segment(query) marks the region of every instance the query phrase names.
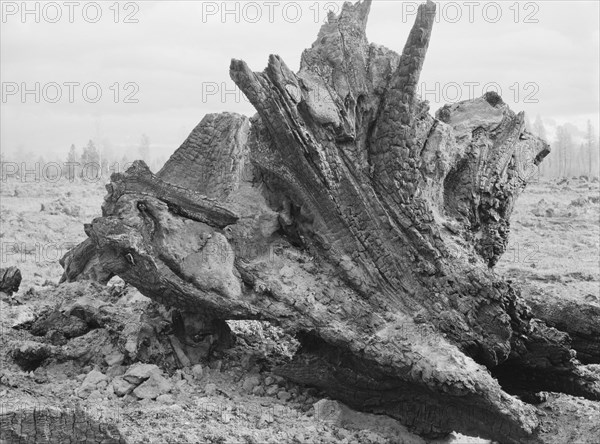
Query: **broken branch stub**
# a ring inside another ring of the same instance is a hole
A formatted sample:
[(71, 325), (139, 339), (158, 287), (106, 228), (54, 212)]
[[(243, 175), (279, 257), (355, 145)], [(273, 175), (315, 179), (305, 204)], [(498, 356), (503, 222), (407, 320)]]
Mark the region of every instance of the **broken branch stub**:
[(22, 277), (21, 273), (19, 269), (13, 266), (6, 268), (0, 268), (0, 292), (7, 294), (9, 296), (18, 291), (21, 283)]
[[(365, 31), (371, 1), (345, 4), (339, 16), (330, 16), (312, 47), (303, 52), (300, 71), (294, 74), (280, 57), (271, 55), (265, 71), (256, 74), (242, 61), (232, 60), (229, 74), (259, 112), (251, 119), (231, 113), (207, 115), (158, 174), (152, 174), (143, 162), (136, 162), (126, 173), (112, 176), (102, 215), (87, 227), (96, 266), (108, 275), (118, 275), (146, 295), (166, 305), (217, 320), (265, 319), (297, 335), (302, 345), (292, 361), (278, 370), (289, 379), (319, 387), (355, 408), (391, 415), (424, 436), (441, 436), (454, 430), (506, 442), (537, 441), (539, 411), (504, 391), (516, 375), (534, 390), (553, 390), (599, 399), (598, 379), (582, 369), (574, 358), (569, 336), (536, 320), (516, 290), (489, 271), (506, 249), (511, 211), (532, 170), (549, 152), (547, 144), (524, 130), (523, 114), (514, 114), (496, 93), (478, 99), (445, 106), (434, 117), (415, 91), (432, 33), (436, 6), (432, 2), (422, 5), (402, 55), (367, 41)], [(69, 269), (84, 270), (90, 255), (72, 250)], [(78, 279), (76, 273), (65, 273), (66, 279)]]

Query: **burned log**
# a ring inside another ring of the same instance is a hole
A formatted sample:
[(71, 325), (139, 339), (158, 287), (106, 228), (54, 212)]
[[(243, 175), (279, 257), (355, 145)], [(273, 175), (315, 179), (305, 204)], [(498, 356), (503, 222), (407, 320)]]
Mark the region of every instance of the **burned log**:
[(585, 364), (600, 364), (600, 308), (597, 303), (578, 301), (568, 295), (560, 297), (546, 294), (542, 295), (527, 294), (523, 296), (536, 318), (543, 320), (546, 324), (568, 333), (572, 341), (572, 348), (577, 351), (577, 358)]
[(9, 296), (18, 291), (22, 278), (21, 273), (19, 269), (15, 267), (11, 267), (7, 268), (0, 268), (0, 291), (8, 295)]
[[(106, 285), (113, 276), (110, 272), (106, 272), (102, 266), (98, 257), (96, 247), (89, 237), (84, 241), (65, 254), (59, 261), (64, 270), (63, 275), (60, 280), (60, 283), (81, 280), (92, 280)], [(90, 228), (86, 225), (86, 230)]]
[[(294, 74), (279, 56), (270, 56), (266, 70), (255, 73), (242, 61), (232, 60), (229, 74), (259, 112), (252, 118), (227, 113), (206, 116), (181, 147), (155, 176), (142, 161), (111, 178), (101, 216), (86, 229), (93, 251), (86, 246), (69, 254), (70, 270), (87, 270), (90, 259), (106, 275), (117, 275), (154, 300), (216, 322), (237, 319), (267, 320), (296, 335), (302, 345), (293, 360), (278, 370), (290, 380), (319, 387), (354, 408), (392, 416), (427, 438), (444, 435), (454, 430), (506, 442), (538, 441), (541, 421), (538, 410), (509, 393), (551, 390), (599, 400), (600, 388), (597, 375), (585, 370), (575, 358), (569, 335), (536, 320), (514, 286), (497, 278), (491, 269), (506, 248), (513, 206), (534, 169), (550, 151), (547, 144), (524, 129), (524, 113), (514, 114), (496, 93), (441, 108), (434, 118), (415, 92), (434, 24), (435, 4), (422, 4), (402, 55), (367, 41), (365, 30), (371, 1), (353, 4), (346, 3), (339, 16), (330, 15), (313, 46), (302, 54), (300, 71)], [(67, 272), (66, 279), (77, 279), (77, 273)]]
[(126, 444), (126, 440), (122, 437), (115, 424), (102, 422), (92, 417), (85, 411), (81, 409), (47, 407), (39, 406), (32, 408), (18, 408), (14, 409), (3, 406), (0, 416), (1, 442), (8, 444), (18, 444), (25, 443), (48, 444), (67, 442), (88, 442), (112, 444)]

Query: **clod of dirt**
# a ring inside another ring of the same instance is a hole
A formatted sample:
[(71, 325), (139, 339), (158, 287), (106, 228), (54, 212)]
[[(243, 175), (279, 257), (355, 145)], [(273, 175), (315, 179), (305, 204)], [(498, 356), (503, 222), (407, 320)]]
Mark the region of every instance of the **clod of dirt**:
[(99, 388), (101, 389), (106, 387), (107, 383), (107, 379), (106, 375), (101, 372), (97, 370), (91, 370), (86, 376), (78, 390), (76, 392), (77, 396), (84, 399), (88, 398), (93, 391)]
[(25, 371), (32, 371), (39, 367), (51, 354), (51, 349), (48, 345), (32, 341), (22, 341), (12, 351), (12, 356), (15, 362)]
[(588, 199), (587, 199), (583, 197), (580, 197), (576, 199), (571, 201), (569, 205), (569, 206), (582, 207), (586, 206), (588, 203)]
[(136, 385), (126, 380), (121, 376), (117, 376), (112, 380), (112, 384), (114, 392), (117, 396), (121, 397), (125, 396), (133, 391), (136, 387)]
[(8, 268), (0, 268), (0, 292), (4, 293), (9, 296), (18, 291), (20, 284), (22, 279), (21, 272), (18, 268), (14, 267), (10, 267)]
[(61, 197), (47, 204), (41, 204), (40, 212), (47, 212), (52, 215), (56, 215), (63, 214), (74, 217), (79, 217), (81, 213), (81, 207), (78, 205), (70, 203), (67, 199)]
[(138, 385), (147, 380), (153, 375), (160, 375), (161, 371), (159, 367), (153, 364), (149, 364), (137, 363), (130, 367), (125, 374), (123, 378), (127, 381), (133, 384)]
[(28, 329), (36, 318), (34, 310), (29, 305), (11, 305), (0, 299), (0, 309), (3, 313), (3, 319), (6, 319), (8, 328), (21, 329)]
[(84, 335), (90, 330), (86, 322), (77, 317), (67, 315), (58, 310), (52, 310), (41, 315), (32, 325), (30, 331), (34, 336), (44, 336), (51, 331), (55, 331), (61, 333), (68, 339)]
[(398, 442), (409, 444), (425, 444), (425, 440), (409, 432), (407, 428), (403, 426), (398, 422), (386, 416), (364, 413), (355, 411), (343, 404), (334, 400), (322, 399), (314, 404), (314, 416), (316, 421), (320, 422), (324, 422), (349, 429), (362, 430), (366, 430), (370, 429), (379, 433), (386, 430), (398, 438)]
[(158, 396), (166, 394), (173, 389), (173, 384), (159, 373), (153, 373), (149, 378), (135, 389), (133, 390), (133, 394), (140, 399), (156, 399)]

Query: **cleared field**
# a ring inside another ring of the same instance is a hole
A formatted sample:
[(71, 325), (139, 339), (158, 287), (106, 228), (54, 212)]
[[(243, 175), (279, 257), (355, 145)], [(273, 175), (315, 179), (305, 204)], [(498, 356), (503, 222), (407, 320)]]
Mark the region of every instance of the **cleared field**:
[(598, 184), (574, 180), (560, 185), (553, 183), (536, 183), (529, 185), (518, 201), (511, 220), (511, 230), (509, 248), (496, 267), (496, 272), (520, 284), (525, 292), (531, 292), (537, 295), (551, 294), (559, 297), (574, 298), (593, 303), (600, 303), (600, 196)]
[[(340, 409), (337, 404), (316, 403), (325, 396), (319, 391), (290, 383), (272, 374), (273, 363), (281, 357), (289, 340), (267, 325), (258, 322), (231, 324), (238, 339), (232, 349), (217, 353), (208, 365), (163, 375), (171, 391), (154, 401), (129, 395), (120, 398), (113, 393), (116, 382), (99, 382), (87, 390), (83, 390), (96, 370), (111, 379), (127, 372), (128, 361), (114, 363), (115, 349), (102, 342), (101, 330), (93, 330), (69, 342), (70, 354), (82, 354), (79, 359), (41, 366), (31, 372), (23, 371), (7, 354), (13, 344), (35, 339), (28, 331), (11, 329), (16, 317), (31, 317), (86, 294), (99, 299), (128, 319), (137, 319), (152, 303), (116, 279), (107, 290), (88, 284), (70, 284), (56, 288), (63, 270), (57, 261), (69, 248), (85, 239), (83, 224), (98, 216), (105, 191), (103, 185), (77, 182), (27, 183), (14, 181), (2, 184), (0, 200), (2, 223), (0, 234), (3, 267), (14, 265), (22, 269), (23, 279), (20, 291), (9, 300), (0, 301), (0, 338), (2, 366), (0, 392), (4, 405), (81, 407), (95, 418), (117, 424), (129, 441), (150, 443), (217, 442), (396, 443), (425, 443), (394, 420)], [(553, 295), (600, 304), (600, 216), (598, 183), (572, 181), (559, 185), (552, 183), (533, 183), (520, 198), (513, 215), (509, 249), (494, 270), (521, 286), (525, 295)], [(483, 441), (460, 436), (445, 442), (465, 443)], [(554, 412), (566, 422), (570, 414), (567, 410)], [(547, 432), (556, 435), (557, 443), (569, 439), (555, 431)], [(93, 351), (100, 357), (88, 357)]]

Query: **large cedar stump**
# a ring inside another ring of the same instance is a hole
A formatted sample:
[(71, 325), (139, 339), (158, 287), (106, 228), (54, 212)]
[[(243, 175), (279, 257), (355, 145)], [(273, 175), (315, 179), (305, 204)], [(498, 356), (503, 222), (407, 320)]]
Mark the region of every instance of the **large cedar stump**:
[(265, 319), (296, 335), (302, 345), (292, 361), (278, 371), (291, 380), (319, 387), (356, 409), (391, 415), (424, 436), (441, 436), (454, 430), (506, 442), (538, 441), (543, 419), (536, 407), (510, 395), (549, 390), (600, 399), (599, 378), (578, 363), (569, 335), (535, 318), (514, 287), (496, 277), (491, 269), (506, 249), (513, 205), (537, 166), (549, 152), (548, 144), (524, 130), (524, 113), (514, 114), (496, 93), (441, 108), (434, 119), (416, 92), (436, 13), (433, 2), (421, 6), (402, 55), (367, 41), (365, 30), (371, 1), (345, 4), (339, 17), (331, 14), (312, 47), (303, 52), (300, 71), (294, 74), (279, 56), (270, 56), (266, 70), (256, 74), (242, 61), (232, 60), (229, 74), (259, 112), (252, 119), (229, 113), (206, 116), (156, 176), (140, 161), (125, 173), (112, 175), (101, 216), (85, 228), (89, 239), (63, 258), (66, 280), (117, 275), (154, 300), (219, 323), (234, 319)]

